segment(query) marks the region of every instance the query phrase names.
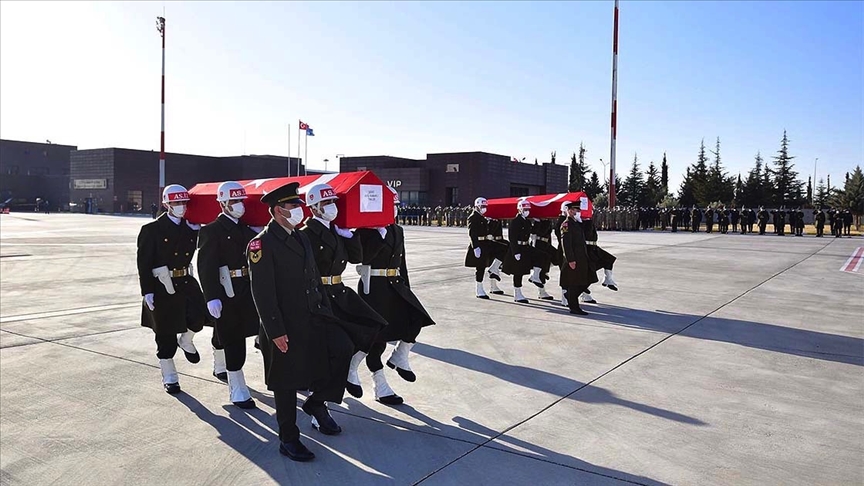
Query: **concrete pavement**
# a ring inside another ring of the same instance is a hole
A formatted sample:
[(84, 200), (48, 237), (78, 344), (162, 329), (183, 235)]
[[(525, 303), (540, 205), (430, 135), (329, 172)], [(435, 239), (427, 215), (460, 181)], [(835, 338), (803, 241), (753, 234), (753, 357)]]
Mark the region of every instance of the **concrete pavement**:
[[(864, 484), (864, 273), (839, 270), (864, 239), (644, 232), (600, 232), (600, 244), (618, 257), (615, 272), (621, 291), (593, 288), (598, 305), (584, 305), (590, 316), (575, 318), (554, 302), (536, 300), (538, 290), (529, 284), (523, 289), (531, 304), (514, 304), (510, 282), (500, 285), (509, 294), (484, 301), (474, 298), (473, 271), (462, 267), (468, 238), (464, 228), (405, 227), (409, 270), (413, 288), (438, 324), (422, 331), (412, 362), (419, 381), (408, 384), (387, 368), (390, 384), (407, 402), (396, 408), (372, 401), (371, 375), (361, 368), (365, 397), (330, 406), (344, 434), (330, 438), (314, 431), (302, 411), (298, 415), (305, 443), (318, 455), (313, 463), (297, 464), (279, 455), (272, 395), (263, 385), (261, 356), (249, 342), (246, 376), (260, 409), (246, 412), (228, 404), (227, 386), (213, 377), (209, 327), (195, 338), (203, 360), (195, 366), (176, 356), (184, 393), (172, 397), (162, 390), (151, 330), (139, 327), (140, 303), (135, 263), (135, 237), (146, 219), (72, 214), (12, 214), (0, 216), (0, 480), (6, 484), (376, 484), (701, 484)], [(357, 280), (351, 267), (345, 274), (352, 286)], [(549, 291), (560, 300), (560, 289), (551, 284)]]

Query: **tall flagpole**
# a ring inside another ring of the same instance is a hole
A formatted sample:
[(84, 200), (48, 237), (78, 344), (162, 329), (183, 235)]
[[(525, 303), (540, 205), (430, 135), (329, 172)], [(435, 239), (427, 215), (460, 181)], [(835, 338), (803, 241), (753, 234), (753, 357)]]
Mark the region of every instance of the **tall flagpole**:
[(161, 88), (161, 120), (160, 143), (159, 174), (159, 192), (156, 198), (161, 198), (162, 193), (165, 186), (165, 17), (157, 17), (157, 29), (160, 33), (162, 38), (162, 65)]
[(308, 160), (308, 128), (304, 135), (305, 149), (305, 150), (303, 162), (304, 162), (303, 169), (303, 173), (304, 177), (306, 175)]
[(291, 145), (290, 143), (291, 139), (290, 126), (290, 122), (289, 125), (288, 132), (289, 130), (288, 139), (288, 170), (289, 172), (288, 177), (291, 177)]
[(613, 47), (612, 91), (611, 124), (610, 168), (609, 193), (608, 201), (610, 209), (614, 207), (616, 202), (615, 173), (617, 125), (617, 66), (618, 44), (618, 21), (619, 17), (618, 0), (614, 0), (614, 7)]
[(298, 119), (298, 141), (297, 148), (298, 152), (297, 155), (298, 161), (297, 172), (297, 176), (300, 176), (300, 155), (301, 143), (301, 132), (303, 132), (304, 131), (300, 129), (300, 123), (301, 125), (302, 121)]

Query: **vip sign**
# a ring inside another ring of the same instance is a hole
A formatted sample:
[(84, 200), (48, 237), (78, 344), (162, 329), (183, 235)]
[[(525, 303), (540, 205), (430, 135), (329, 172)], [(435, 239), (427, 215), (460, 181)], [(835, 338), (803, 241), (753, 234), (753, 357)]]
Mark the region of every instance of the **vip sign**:
[(402, 181), (400, 180), (394, 180), (392, 181), (387, 181), (388, 186), (395, 188), (397, 188), (401, 186), (402, 185)]

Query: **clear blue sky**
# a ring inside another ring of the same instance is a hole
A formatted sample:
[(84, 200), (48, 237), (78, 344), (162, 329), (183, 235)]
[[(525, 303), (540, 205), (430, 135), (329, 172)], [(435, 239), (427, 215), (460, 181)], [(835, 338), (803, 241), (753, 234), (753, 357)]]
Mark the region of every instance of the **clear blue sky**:
[[(600, 157), (608, 162), (611, 79), (612, 2), (288, 2), (254, 3), (204, 2), (56, 3), (3, 1), (0, 5), (0, 137), (73, 144), (83, 148), (112, 146), (159, 150), (160, 42), (154, 23), (164, 4), (167, 21), (167, 151), (219, 155), (254, 153), (287, 154), (291, 125), (291, 151), (296, 155), (298, 118), (310, 124), (317, 134), (308, 141), (310, 166), (335, 168), (335, 154), (422, 157), (428, 152), (479, 150), (544, 161), (554, 149), (562, 163), (584, 141), (591, 164), (601, 170)], [(864, 156), (864, 4), (860, 2), (622, 1), (620, 19), (618, 168), (623, 177), (636, 152), (644, 166), (668, 153), (672, 189), (677, 189), (684, 168), (694, 160), (702, 137), (710, 147), (719, 135), (723, 162), (731, 174), (747, 173), (758, 150), (767, 158), (775, 154), (786, 128), (797, 167), (805, 183), (817, 156), (819, 178), (830, 172), (835, 186)]]

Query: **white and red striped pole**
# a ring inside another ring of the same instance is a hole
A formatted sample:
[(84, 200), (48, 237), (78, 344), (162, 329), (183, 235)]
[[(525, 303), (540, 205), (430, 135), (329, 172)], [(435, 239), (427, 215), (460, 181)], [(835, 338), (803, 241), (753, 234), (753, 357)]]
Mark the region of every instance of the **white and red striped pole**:
[(159, 176), (159, 192), (157, 197), (161, 198), (162, 192), (165, 186), (165, 17), (157, 17), (157, 28), (161, 35), (162, 39), (162, 65), (161, 88), (161, 120), (160, 143)]
[(617, 67), (618, 45), (618, 21), (619, 17), (618, 0), (614, 0), (613, 51), (612, 84), (611, 130), (610, 165), (609, 196), (608, 201), (610, 209), (614, 207), (616, 203), (615, 175), (617, 122)]

